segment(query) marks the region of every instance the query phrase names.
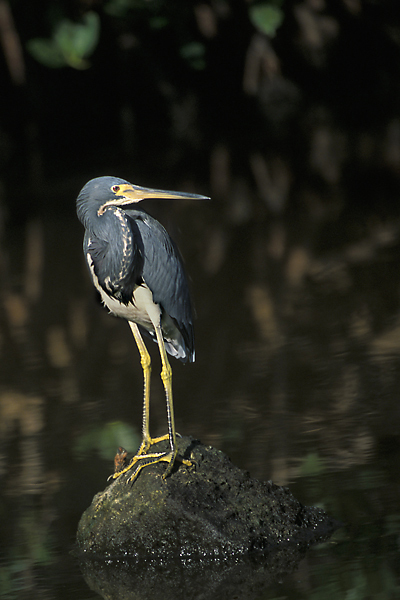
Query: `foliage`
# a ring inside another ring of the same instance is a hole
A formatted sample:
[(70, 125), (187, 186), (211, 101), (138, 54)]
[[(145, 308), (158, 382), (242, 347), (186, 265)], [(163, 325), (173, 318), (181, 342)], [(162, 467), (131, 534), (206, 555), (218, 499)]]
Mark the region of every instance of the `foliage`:
[(317, 476), (322, 474), (326, 471), (326, 467), (322, 458), (317, 453), (311, 452), (306, 455), (302, 460), (299, 470), (299, 476), (303, 477), (312, 476)]
[[(58, 68), (69, 66), (75, 69), (87, 69), (91, 65), (87, 59), (91, 56), (99, 43), (100, 31), (100, 17), (95, 11), (88, 11), (82, 18), (81, 22), (74, 22), (67, 18), (61, 18), (56, 24), (50, 38), (37, 37), (29, 40), (26, 45), (29, 52), (37, 61), (49, 68)], [(132, 14), (137, 17), (141, 16), (152, 30), (158, 30), (175, 26), (168, 4), (159, 1), (150, 3), (139, 0), (110, 0), (104, 7), (105, 13), (121, 22)], [(255, 28), (264, 34), (273, 37), (284, 20), (284, 13), (282, 9), (283, 0), (269, 0), (251, 5), (248, 10), (249, 19)], [(205, 68), (205, 45), (194, 38), (179, 43), (179, 54), (194, 70), (201, 70)]]
[(205, 61), (204, 57), (205, 53), (205, 49), (204, 45), (198, 42), (191, 42), (181, 47), (180, 51), (180, 55), (190, 64), (192, 68), (200, 70), (205, 67)]
[(126, 18), (130, 11), (138, 12), (143, 10), (151, 17), (154, 13), (159, 11), (166, 4), (161, 0), (153, 0), (150, 2), (147, 0), (109, 0), (105, 6), (105, 12), (117, 18)]
[(76, 23), (66, 18), (61, 19), (56, 26), (50, 39), (42, 38), (33, 38), (27, 42), (27, 49), (36, 60), (46, 66), (52, 68), (57, 68), (65, 66), (69, 66), (77, 69), (86, 69), (91, 65), (87, 59), (94, 51), (98, 43), (100, 28), (100, 20), (97, 13), (90, 11), (85, 14), (80, 23)]
[(128, 425), (118, 421), (108, 423), (101, 427), (96, 427), (86, 432), (79, 437), (74, 447), (74, 452), (77, 459), (81, 460), (85, 459), (90, 452), (95, 451), (103, 460), (112, 460), (118, 447), (122, 445), (128, 449), (132, 450), (137, 448), (139, 444), (139, 437), (135, 429)]
[(271, 37), (275, 36), (277, 30), (281, 25), (284, 18), (284, 14), (281, 6), (284, 0), (271, 0), (273, 1), (253, 4), (249, 9), (249, 16), (253, 25), (263, 33)]

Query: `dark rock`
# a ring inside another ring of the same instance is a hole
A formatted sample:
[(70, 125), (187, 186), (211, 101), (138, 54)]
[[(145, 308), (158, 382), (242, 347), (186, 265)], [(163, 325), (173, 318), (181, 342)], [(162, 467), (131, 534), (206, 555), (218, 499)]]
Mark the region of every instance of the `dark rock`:
[[(236, 556), (255, 551), (267, 551), (290, 544), (304, 547), (329, 535), (339, 524), (318, 508), (306, 507), (296, 500), (287, 488), (250, 478), (249, 474), (234, 466), (226, 455), (212, 447), (205, 447), (200, 442), (186, 437), (177, 439), (180, 456), (196, 461), (193, 467), (184, 466), (177, 461), (173, 473), (163, 481), (162, 476), (165, 469), (165, 462), (145, 467), (132, 485), (125, 483), (130, 473), (124, 474), (94, 498), (91, 506), (85, 511), (78, 526), (77, 541), (79, 550), (100, 557), (122, 557), (159, 558), (189, 557), (194, 558)], [(152, 451), (163, 449), (163, 443), (152, 447)]]

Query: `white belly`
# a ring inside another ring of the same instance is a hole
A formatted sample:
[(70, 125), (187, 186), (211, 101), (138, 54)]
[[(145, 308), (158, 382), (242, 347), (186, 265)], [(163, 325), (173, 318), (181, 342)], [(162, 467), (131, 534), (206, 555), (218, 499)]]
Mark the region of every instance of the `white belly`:
[(158, 304), (154, 303), (153, 299), (153, 295), (150, 289), (145, 284), (135, 287), (133, 294), (133, 302), (128, 303), (127, 305), (108, 295), (100, 285), (97, 277), (94, 271), (93, 265), (90, 254), (88, 252), (87, 260), (91, 273), (94, 285), (99, 292), (104, 305), (109, 309), (111, 313), (117, 316), (136, 323), (142, 326), (149, 331), (154, 331), (156, 325), (160, 325), (161, 310)]

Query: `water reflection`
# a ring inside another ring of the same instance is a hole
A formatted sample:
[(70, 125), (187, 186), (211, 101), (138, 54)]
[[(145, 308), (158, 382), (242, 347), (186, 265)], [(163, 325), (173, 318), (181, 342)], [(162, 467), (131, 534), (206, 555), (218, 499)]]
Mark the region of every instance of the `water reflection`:
[[(177, 428), (227, 452), (238, 465), (249, 470), (253, 476), (287, 485), (304, 504), (319, 505), (348, 526), (331, 542), (313, 549), (301, 562), (295, 575), (260, 592), (263, 598), (327, 596), (334, 598), (375, 596), (392, 597), (400, 592), (398, 556), (400, 529), (398, 461), (400, 457), (400, 374), (400, 329), (398, 228), (394, 222), (386, 227), (372, 223), (365, 236), (333, 243), (331, 230), (322, 241), (322, 227), (268, 220), (247, 199), (232, 212), (222, 203), (211, 221), (209, 207), (174, 206), (171, 213), (153, 204), (150, 211), (167, 226), (184, 251), (196, 302), (197, 363), (186, 366), (173, 362)], [(1, 362), (0, 413), (1, 531), (0, 596), (6, 598), (43, 597), (91, 597), (75, 563), (67, 561), (79, 517), (97, 491), (105, 486), (117, 445), (121, 444), (133, 451), (140, 430), (142, 377), (140, 365), (128, 327), (97, 306), (81, 257), (81, 229), (73, 218), (40, 220), (6, 232), (2, 260)], [(162, 385), (153, 377), (151, 427), (155, 435), (165, 433), (166, 421)], [(224, 589), (217, 589), (214, 598), (224, 597)], [(151, 349), (157, 365), (157, 347)]]
[(289, 576), (297, 567), (305, 552), (295, 546), (273, 551), (267, 555), (257, 554), (247, 558), (237, 558), (230, 561), (217, 558), (192, 561), (191, 559), (162, 563), (154, 561), (138, 561), (118, 560), (102, 561), (90, 560), (81, 563), (81, 568), (85, 579), (89, 586), (104, 598), (149, 600), (160, 597), (177, 600), (201, 598), (205, 600), (217, 598), (234, 598), (238, 600), (252, 600), (264, 595), (271, 585)]

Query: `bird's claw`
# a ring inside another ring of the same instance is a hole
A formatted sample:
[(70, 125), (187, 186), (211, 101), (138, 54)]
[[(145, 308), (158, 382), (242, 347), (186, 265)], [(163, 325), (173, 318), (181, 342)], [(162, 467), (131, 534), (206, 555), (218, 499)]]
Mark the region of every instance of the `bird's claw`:
[[(167, 462), (168, 464), (166, 469), (162, 476), (163, 481), (171, 473), (176, 460), (188, 467), (192, 467), (194, 465), (194, 461), (180, 457), (175, 450), (170, 452), (143, 454), (138, 454), (134, 456), (126, 467), (110, 475), (107, 480), (116, 479), (136, 466), (135, 470), (132, 474), (126, 481), (126, 483), (133, 483), (136, 479), (143, 468), (160, 462)], [(140, 461), (141, 464), (136, 464)]]

